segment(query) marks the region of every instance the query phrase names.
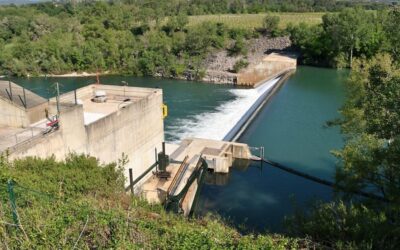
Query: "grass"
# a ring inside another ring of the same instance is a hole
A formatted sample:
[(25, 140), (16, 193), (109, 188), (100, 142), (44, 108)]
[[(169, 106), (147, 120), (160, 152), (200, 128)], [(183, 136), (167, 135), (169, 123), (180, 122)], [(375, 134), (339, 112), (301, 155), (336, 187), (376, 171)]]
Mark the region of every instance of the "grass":
[[(189, 16), (189, 26), (196, 25), (203, 22), (207, 21), (214, 22), (218, 22), (226, 24), (229, 28), (242, 28), (251, 29), (261, 27), (263, 19), (266, 14), (265, 13), (261, 14), (233, 14), (213, 15), (209, 15)], [(296, 24), (299, 23), (304, 22), (308, 24), (320, 24), (322, 21), (322, 16), (326, 13), (320, 12), (316, 12), (314, 13), (272, 13), (272, 15), (278, 15), (280, 18), (280, 28), (284, 28), (290, 23)]]
[[(161, 205), (149, 204), (145, 201), (138, 198), (132, 197), (124, 192), (124, 182), (123, 169), (114, 164), (101, 165), (95, 158), (75, 155), (70, 156), (62, 162), (58, 162), (53, 158), (44, 159), (32, 158), (21, 159), (13, 162), (8, 162), (7, 156), (0, 156), (0, 249), (79, 249), (266, 249), (292, 249), (312, 247), (305, 241), (274, 234), (254, 235), (243, 235), (225, 223), (217, 216), (209, 216), (202, 218), (188, 218), (165, 211)], [(8, 179), (14, 179), (13, 192), (9, 191), (7, 184)], [(15, 210), (10, 204), (15, 199)], [(17, 221), (12, 211), (17, 211)], [(10, 198), (10, 193), (14, 194), (14, 198)]]

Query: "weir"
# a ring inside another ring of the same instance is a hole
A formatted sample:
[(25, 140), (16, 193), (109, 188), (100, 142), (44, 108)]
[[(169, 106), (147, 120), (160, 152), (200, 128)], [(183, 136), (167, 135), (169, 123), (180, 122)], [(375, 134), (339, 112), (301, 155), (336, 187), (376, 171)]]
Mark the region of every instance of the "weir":
[(228, 173), (235, 159), (245, 160), (249, 161), (256, 158), (251, 153), (249, 146), (246, 144), (236, 142), (251, 123), (258, 113), (291, 74), (294, 70), (290, 68), (271, 76), (252, 90), (257, 92), (254, 99), (249, 107), (245, 112), (238, 115), (238, 119), (233, 123), (229, 125), (228, 132), (224, 135), (222, 140), (216, 140), (197, 138), (189, 138), (183, 139), (179, 145), (167, 144), (166, 153), (172, 161), (166, 168), (166, 171), (170, 173), (171, 178), (161, 178), (157, 177), (157, 168), (154, 173), (142, 186), (132, 188), (136, 194), (139, 194), (152, 203), (160, 203), (164, 204), (166, 208), (180, 212), (187, 216), (191, 211), (193, 203), (206, 170), (212, 171), (218, 173)]

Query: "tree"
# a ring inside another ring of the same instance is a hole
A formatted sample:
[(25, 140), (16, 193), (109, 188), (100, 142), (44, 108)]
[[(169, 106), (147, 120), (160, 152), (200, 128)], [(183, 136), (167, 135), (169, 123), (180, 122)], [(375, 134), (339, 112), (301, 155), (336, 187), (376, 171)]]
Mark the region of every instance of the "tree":
[(273, 36), (275, 36), (279, 28), (280, 16), (268, 14), (264, 17), (262, 26), (263, 28), (265, 33), (268, 33), (272, 35)]
[(348, 82), (349, 88), (349, 95), (348, 100), (342, 110), (343, 118), (342, 128), (349, 138), (348, 142), (342, 150), (336, 152), (336, 156), (341, 160), (341, 166), (337, 172), (337, 183), (350, 191), (368, 189), (390, 201), (400, 203), (400, 162), (396, 154), (400, 156), (400, 76), (400, 69), (393, 61), (389, 55), (379, 55), (370, 61), (362, 60), (357, 62)]
[(391, 10), (385, 23), (385, 30), (388, 38), (390, 42), (390, 46), (389, 50), (392, 55), (398, 60), (400, 59), (400, 24), (400, 7), (396, 7)]
[[(336, 201), (316, 204), (305, 212), (301, 212), (289, 220), (290, 229), (294, 232), (311, 236), (316, 240), (334, 248), (351, 249), (397, 249), (400, 243), (400, 112), (400, 68), (388, 54), (377, 56), (371, 60), (355, 60), (353, 68), (347, 85), (348, 91), (347, 101), (341, 111), (343, 118), (341, 125), (346, 138), (346, 143), (342, 149), (333, 153), (339, 160), (335, 178), (335, 185), (338, 195)], [(381, 199), (358, 197), (355, 193), (360, 191), (368, 192), (383, 198)]]
[(323, 26), (326, 36), (329, 41), (329, 45), (337, 56), (344, 52), (347, 57), (348, 65), (351, 67), (354, 55), (360, 56), (362, 55), (373, 56), (381, 46), (383, 35), (373, 12), (369, 12), (360, 8), (352, 8), (350, 9), (346, 9), (337, 14), (328, 14), (323, 16)]

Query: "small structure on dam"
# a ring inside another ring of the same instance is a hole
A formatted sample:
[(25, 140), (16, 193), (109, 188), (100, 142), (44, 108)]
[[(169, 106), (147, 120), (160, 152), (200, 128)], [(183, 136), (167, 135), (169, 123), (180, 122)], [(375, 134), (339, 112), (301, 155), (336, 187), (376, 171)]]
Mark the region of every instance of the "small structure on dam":
[(63, 159), (72, 152), (94, 156), (104, 163), (116, 162), (124, 157), (128, 160), (125, 173), (128, 177), (128, 169), (132, 169), (132, 177), (139, 177), (154, 161), (154, 148), (160, 148), (164, 138), (162, 89), (157, 89), (93, 84), (55, 97), (47, 100), (11, 82), (0, 81), (0, 153), (5, 154), (10, 160), (27, 156), (48, 157), (53, 155), (58, 159)]
[(167, 166), (166, 170), (171, 174), (171, 178), (159, 178), (156, 173), (142, 185), (135, 188), (135, 193), (140, 194), (150, 202), (157, 203), (162, 203), (168, 206), (176, 206), (172, 208), (182, 211), (184, 215), (189, 215), (197, 192), (202, 181), (203, 176), (206, 170), (211, 170), (218, 173), (228, 173), (235, 159), (250, 160), (252, 156), (249, 147), (245, 144), (232, 142), (194, 138), (189, 138), (182, 141), (179, 146), (169, 145), (171, 154), (169, 156), (171, 163)]
[(264, 56), (262, 60), (255, 65), (242, 70), (237, 75), (237, 84), (242, 85), (254, 87), (258, 86), (264, 82), (284, 73), (290, 70), (295, 70), (297, 66), (297, 56), (286, 53), (287, 54), (271, 53), (271, 54)]

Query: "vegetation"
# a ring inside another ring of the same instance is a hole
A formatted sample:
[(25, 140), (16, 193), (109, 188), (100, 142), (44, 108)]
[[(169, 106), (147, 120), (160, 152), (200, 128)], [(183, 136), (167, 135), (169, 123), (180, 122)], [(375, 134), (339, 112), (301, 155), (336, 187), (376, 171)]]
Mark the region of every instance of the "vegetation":
[(280, 17), (278, 16), (266, 15), (264, 18), (262, 27), (265, 33), (268, 33), (272, 35), (272, 36), (276, 36), (279, 28)]
[(302, 53), (302, 62), (306, 64), (321, 65), (337, 67), (350, 67), (354, 57), (361, 58), (370, 58), (379, 53), (389, 53), (398, 58), (399, 31), (399, 26), (394, 24), (400, 22), (400, 8), (394, 8), (375, 12), (366, 10), (359, 8), (346, 9), (338, 13), (330, 13), (323, 16), (321, 25), (311, 25), (304, 23), (297, 25), (290, 25), (287, 30), (290, 34), (293, 43)]
[(64, 5), (44, 4), (18, 7), (12, 6), (0, 8), (0, 74), (6, 75), (11, 74), (19, 76), (89, 71), (93, 72), (100, 71), (136, 75), (146, 75), (172, 77), (180, 76), (186, 72), (202, 72), (202, 61), (210, 51), (218, 49), (228, 49), (233, 41), (239, 53), (244, 53), (244, 39), (250, 38), (254, 32), (236, 28), (230, 28), (221, 23), (205, 22), (200, 25), (188, 26), (188, 19), (185, 14), (177, 13), (169, 7), (164, 9), (160, 8), (163, 4), (154, 8), (119, 2), (111, 3), (99, 2), (74, 5), (68, 4)]
[(233, 72), (237, 73), (238, 72), (242, 69), (247, 67), (249, 63), (248, 62), (248, 61), (244, 59), (241, 59), (237, 61), (233, 67)]
[[(211, 15), (207, 15), (189, 16), (189, 22), (188, 26), (197, 25), (204, 22), (222, 23), (231, 28), (236, 28), (251, 29), (259, 29), (263, 27), (263, 22), (265, 18), (266, 14), (265, 13), (259, 14), (233, 14)], [(305, 12), (281, 13), (283, 12), (277, 13), (271, 12), (267, 14), (270, 16), (276, 16), (280, 18), (279, 27), (281, 29), (285, 29), (290, 23), (294, 24), (298, 24), (303, 22), (312, 25), (322, 24), (322, 16), (326, 13), (320, 12), (313, 12), (303, 13)]]
[[(187, 13), (189, 15), (220, 14), (235, 14), (275, 12), (321, 12), (330, 11), (332, 12), (339, 11), (345, 8), (357, 6), (361, 6), (366, 9), (380, 9), (385, 7), (388, 3), (360, 0), (356, 1), (328, 0), (260, 0), (256, 1), (252, 0), (201, 0), (179, 1), (181, 0), (169, 1), (163, 0), (158, 2), (164, 8), (172, 8), (181, 12)], [(152, 0), (135, 1), (143, 6), (147, 6), (151, 4)], [(129, 3), (133, 1), (125, 1)]]
[[(210, 217), (202, 219), (188, 219), (172, 213), (168, 213), (159, 205), (151, 205), (142, 200), (126, 195), (123, 188), (124, 180), (120, 165), (112, 164), (100, 166), (96, 159), (81, 155), (70, 155), (64, 162), (58, 162), (51, 158), (47, 159), (27, 158), (10, 163), (3, 157), (0, 164), (0, 248), (5, 249), (121, 249), (277, 249), (296, 248), (300, 242), (293, 239), (289, 239), (276, 235), (249, 235), (243, 236), (233, 229), (223, 224), (219, 219)], [(17, 221), (13, 220), (11, 201), (6, 184), (8, 179), (14, 180), (14, 191), (16, 203)]]
[[(346, 143), (342, 150), (333, 152), (340, 161), (336, 174), (336, 185), (340, 187), (338, 201), (324, 204), (317, 204), (311, 212), (303, 213), (293, 218), (290, 224), (293, 232), (312, 236), (314, 240), (328, 244), (335, 247), (365, 249), (397, 249), (400, 243), (400, 128), (400, 66), (389, 54), (380, 54), (369, 60), (355, 60), (351, 74), (347, 84), (348, 94), (347, 100), (341, 111), (343, 118), (340, 122), (342, 130), (346, 137)], [(380, 196), (383, 200), (369, 199), (363, 199), (353, 195), (355, 191), (366, 191)]]
[[(34, 5), (18, 6), (13, 5), (0, 7), (0, 74), (22, 76), (31, 75), (58, 74), (87, 71), (95, 71), (135, 75), (147, 75), (169, 77), (178, 77), (187, 73), (191, 75), (204, 71), (202, 63), (205, 57), (214, 50), (232, 49), (231, 44), (238, 45), (233, 48), (233, 53), (245, 54), (244, 41), (259, 35), (258, 31), (270, 29), (269, 33), (273, 35), (282, 34), (277, 28), (282, 29), (292, 22), (296, 25), (301, 21), (311, 24), (320, 24), (322, 13), (291, 13), (269, 14), (266, 20), (264, 14), (245, 14), (269, 11), (336, 11), (354, 3), (339, 1), (316, 1), (310, 0), (288, 1), (241, 1), (233, 0), (217, 1), (205, 0), (181, 1), (122, 0), (118, 1), (84, 1), (80, 3), (73, 1), (63, 4), (43, 3)], [(306, 45), (302, 39), (301, 30), (292, 28), (294, 43), (300, 47)], [(213, 13), (240, 13), (240, 15), (193, 16)], [(356, 57), (361, 53), (365, 44), (353, 48)], [(310, 57), (309, 61), (318, 62), (318, 53), (314, 52)], [(339, 53), (328, 58), (337, 60), (347, 54)], [(379, 9), (385, 5), (373, 4), (374, 9)], [(375, 48), (380, 41), (374, 42)], [(371, 19), (375, 12), (370, 12)], [(326, 18), (325, 23), (330, 21)]]

